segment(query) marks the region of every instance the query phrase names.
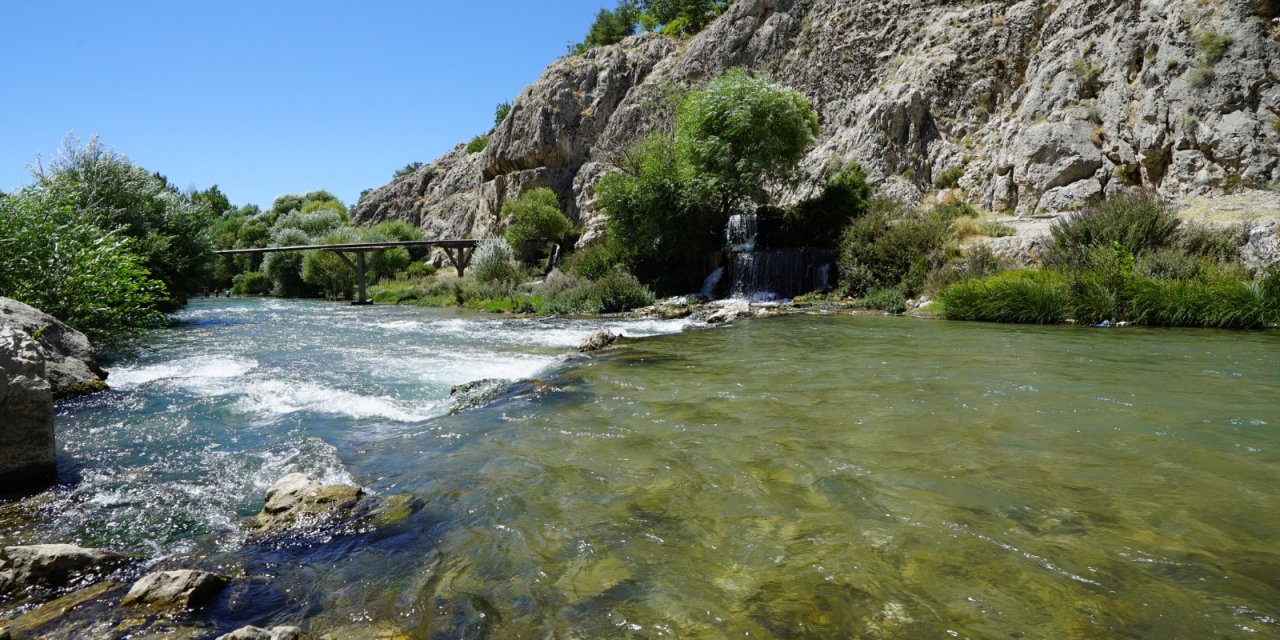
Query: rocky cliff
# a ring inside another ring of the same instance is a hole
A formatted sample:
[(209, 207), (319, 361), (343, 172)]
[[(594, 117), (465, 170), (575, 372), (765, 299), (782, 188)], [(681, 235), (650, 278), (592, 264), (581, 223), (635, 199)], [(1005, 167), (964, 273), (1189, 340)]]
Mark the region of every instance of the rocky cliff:
[(401, 218), (423, 227), (429, 237), (482, 237), (499, 229), (502, 202), (536, 186), (555, 188), (567, 213), (593, 231), (601, 226), (592, 188), (619, 151), (635, 139), (669, 124), (675, 96), (738, 65), (765, 73), (807, 95), (819, 112), (823, 131), (802, 165), (810, 179), (786, 198), (807, 196), (832, 159), (857, 158), (884, 193), (913, 201), (929, 194), (944, 171), (961, 169), (958, 185), (979, 207), (1023, 216), (1066, 210), (1126, 187), (1150, 188), (1169, 198), (1184, 199), (1263, 187), (1280, 178), (1280, 0), (1167, 0), (957, 1), (739, 0), (703, 33), (684, 42), (649, 33), (555, 62), (521, 94), (483, 152), (469, 154), (460, 146), (430, 165), (367, 194), (352, 211), (359, 223)]

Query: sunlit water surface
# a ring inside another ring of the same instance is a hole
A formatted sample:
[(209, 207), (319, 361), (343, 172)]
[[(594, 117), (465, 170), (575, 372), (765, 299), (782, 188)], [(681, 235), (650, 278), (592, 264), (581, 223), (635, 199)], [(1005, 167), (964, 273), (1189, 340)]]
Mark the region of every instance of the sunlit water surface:
[[(680, 331), (681, 322), (608, 322), (628, 335), (658, 335), (590, 359), (563, 356), (601, 322), (518, 320), (448, 311), (284, 301), (198, 301), (179, 316), (179, 325), (150, 336), (143, 351), (112, 364), (112, 392), (61, 406), (59, 428), (62, 486), (6, 508), (0, 544), (71, 541), (135, 552), (151, 562), (195, 556), (248, 577), (196, 617), (222, 633), (241, 624), (295, 624), (352, 638), (396, 631), (412, 638), (939, 638), (1280, 638), (1280, 335), (1269, 333), (1032, 328), (848, 315), (759, 319), (712, 331)], [(258, 545), (239, 532), (273, 482), (291, 470), (365, 486), (380, 494), (412, 494), (424, 505), (406, 520), (381, 528), (281, 545)], [(491, 377), (539, 379), (538, 385), (484, 409), (449, 416), (449, 386)]]

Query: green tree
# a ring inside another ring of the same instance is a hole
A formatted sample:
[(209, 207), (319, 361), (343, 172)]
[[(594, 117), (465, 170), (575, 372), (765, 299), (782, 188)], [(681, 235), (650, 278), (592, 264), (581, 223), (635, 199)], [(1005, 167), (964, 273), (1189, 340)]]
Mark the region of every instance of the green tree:
[(505, 101), (498, 104), (495, 108), (494, 126), (497, 127), (503, 122), (512, 110), (512, 103), (509, 101)]
[(70, 136), (48, 168), (38, 161), (33, 173), (41, 187), (50, 190), (58, 200), (70, 203), (84, 220), (105, 231), (114, 231), (133, 239), (132, 247), (153, 277), (164, 284), (164, 292), (160, 304), (164, 310), (173, 310), (184, 304), (188, 294), (204, 286), (212, 259), (208, 230), (213, 216), (207, 206), (193, 201), (172, 188), (166, 180), (132, 164), (128, 159), (105, 147), (95, 138), (83, 145)]
[(560, 210), (558, 199), (554, 191), (548, 188), (537, 188), (503, 204), (502, 215), (509, 222), (504, 238), (522, 260), (530, 261), (539, 257), (547, 243), (562, 244), (573, 230), (573, 226)]
[(194, 192), (191, 196), (192, 202), (198, 205), (203, 205), (209, 212), (211, 216), (217, 217), (222, 216), (234, 209), (226, 195), (222, 193), (216, 184), (205, 190)]
[(649, 30), (661, 29), (662, 32), (672, 35), (691, 35), (699, 32), (732, 4), (732, 0), (637, 0), (636, 7), (640, 24)]
[(711, 187), (720, 197), (720, 205), (726, 214), (744, 197), (758, 202), (767, 201), (766, 183), (784, 183), (794, 181), (796, 165), (819, 132), (818, 116), (808, 100), (797, 92), (777, 84), (765, 76), (754, 76), (740, 68), (735, 68), (703, 88), (690, 93), (678, 110), (676, 124), (677, 142), (680, 153), (698, 173), (711, 182)]
[(400, 178), (414, 173), (423, 166), (423, 163), (415, 161), (407, 164), (402, 169), (398, 170), (394, 173), (393, 178)]
[(581, 53), (595, 47), (615, 44), (630, 36), (635, 34), (639, 16), (639, 12), (635, 3), (631, 0), (619, 0), (617, 7), (613, 10), (600, 9), (595, 18), (583, 42), (576, 45), (571, 46), (571, 53)]
[(35, 185), (0, 199), (0, 290), (0, 294), (34, 306), (62, 320), (97, 341), (109, 342), (127, 337), (157, 322), (161, 318), (156, 309), (164, 293), (163, 284), (151, 278), (142, 257), (134, 252), (134, 241), (119, 231), (105, 231), (83, 217), (74, 203), (43, 187)]
[(853, 220), (868, 212), (873, 194), (873, 189), (867, 181), (865, 172), (857, 162), (850, 162), (837, 170), (826, 180), (822, 190), (817, 196), (801, 202), (787, 211), (785, 221), (788, 240), (796, 246), (835, 248), (839, 242), (837, 231), (843, 229)]

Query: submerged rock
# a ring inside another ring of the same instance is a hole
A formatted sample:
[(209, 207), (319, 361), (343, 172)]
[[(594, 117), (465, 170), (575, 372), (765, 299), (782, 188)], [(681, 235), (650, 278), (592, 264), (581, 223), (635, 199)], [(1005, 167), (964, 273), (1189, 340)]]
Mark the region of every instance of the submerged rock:
[(0, 330), (11, 329), (35, 342), (38, 354), (44, 365), (46, 379), (51, 387), (54, 398), (59, 399), (105, 390), (107, 373), (98, 366), (94, 348), (86, 336), (57, 319), (33, 307), (9, 298), (0, 297)]
[(510, 380), (493, 378), (478, 380), (451, 387), (450, 397), (453, 403), (452, 413), (458, 413), (483, 406), (488, 404), (510, 387), (514, 382)]
[(81, 547), (69, 544), (43, 544), (37, 545), (4, 547), (0, 552), (0, 593), (32, 586), (61, 587), (80, 577), (116, 564), (125, 558), (122, 554), (100, 549)]
[(278, 626), (267, 629), (251, 626), (247, 626), (219, 637), (215, 640), (305, 640), (310, 637), (301, 628), (290, 626)]
[(70, 613), (101, 598), (110, 592), (124, 586), (116, 582), (104, 581), (83, 589), (77, 590), (35, 607), (15, 618), (4, 622), (0, 630), (0, 640), (6, 640), (8, 634), (16, 638), (26, 638), (33, 632), (40, 637), (77, 637), (72, 634), (61, 632), (56, 635), (36, 632), (51, 625), (56, 625)]
[(56, 479), (53, 394), (46, 377), (45, 362), (36, 343), (28, 335), (9, 326), (0, 326), (0, 491), (7, 492), (43, 487)]
[(187, 608), (204, 603), (221, 591), (227, 584), (229, 578), (209, 572), (196, 570), (155, 571), (140, 579), (134, 584), (121, 602), (121, 606), (148, 606), (160, 608), (178, 607)]
[(600, 329), (584, 340), (578, 348), (579, 352), (592, 352), (600, 350), (613, 345), (623, 338), (623, 334), (615, 334), (607, 329)]

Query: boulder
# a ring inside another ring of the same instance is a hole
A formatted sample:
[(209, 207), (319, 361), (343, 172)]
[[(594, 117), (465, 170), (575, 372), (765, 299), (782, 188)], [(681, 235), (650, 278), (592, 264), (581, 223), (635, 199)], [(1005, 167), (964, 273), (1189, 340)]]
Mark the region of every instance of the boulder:
[(251, 626), (245, 626), (233, 632), (220, 636), (215, 640), (304, 640), (309, 637), (301, 628), (290, 626), (278, 626), (267, 629)]
[(0, 326), (0, 493), (40, 488), (53, 482), (56, 478), (53, 393), (46, 377), (46, 362), (37, 343), (27, 334), (9, 325)]
[(62, 399), (106, 389), (105, 381), (107, 374), (97, 363), (94, 348), (86, 336), (53, 317), (23, 303), (8, 298), (0, 297), (0, 329), (10, 328), (31, 338), (37, 344), (39, 353), (45, 364), (45, 376), (51, 387), (55, 399)]
[(337, 521), (354, 519), (365, 513), (369, 507), (369, 497), (361, 487), (337, 484), (325, 485), (301, 473), (290, 473), (272, 486), (266, 494), (266, 504), (260, 513), (251, 520), (250, 527), (259, 534), (279, 533), (290, 529), (310, 527)]
[(742, 301), (734, 301), (710, 314), (707, 318), (707, 323), (712, 324), (718, 324), (730, 322), (742, 316), (749, 316), (751, 313), (751, 308), (748, 302)]
[(613, 333), (607, 329), (602, 328), (585, 339), (579, 346), (578, 351), (584, 353), (597, 351), (613, 345), (623, 338), (622, 334), (617, 334)]
[(512, 381), (505, 379), (482, 379), (451, 387), (450, 398), (453, 404), (451, 412), (455, 414), (487, 405), (512, 386)]
[(11, 546), (0, 549), (0, 593), (35, 585), (54, 588), (64, 586), (77, 578), (108, 567), (125, 559), (122, 554), (101, 549), (81, 547), (69, 544), (42, 544), (26, 546)]
[(204, 571), (194, 570), (176, 570), (174, 571), (159, 571), (148, 574), (134, 583), (122, 601), (121, 606), (146, 606), (158, 608), (188, 608), (202, 604), (216, 595), (227, 585), (228, 577)]

